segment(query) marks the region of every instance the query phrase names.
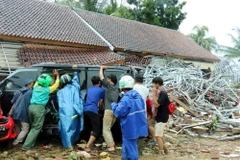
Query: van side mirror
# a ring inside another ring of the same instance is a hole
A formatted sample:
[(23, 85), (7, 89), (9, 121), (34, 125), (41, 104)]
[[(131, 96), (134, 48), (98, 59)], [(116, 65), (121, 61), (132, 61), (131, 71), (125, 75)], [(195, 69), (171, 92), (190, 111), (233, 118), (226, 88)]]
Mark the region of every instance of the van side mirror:
[(8, 83), (7, 81), (6, 88), (9, 89), (13, 88), (13, 84), (10, 80)]

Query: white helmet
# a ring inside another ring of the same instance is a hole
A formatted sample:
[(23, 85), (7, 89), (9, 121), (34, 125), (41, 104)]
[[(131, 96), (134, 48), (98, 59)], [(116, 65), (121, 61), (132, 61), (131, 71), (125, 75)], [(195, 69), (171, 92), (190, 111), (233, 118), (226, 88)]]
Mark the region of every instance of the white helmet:
[(120, 89), (129, 88), (133, 88), (134, 84), (134, 80), (131, 76), (127, 75), (126, 75), (122, 77), (121, 78), (119, 82), (119, 87)]

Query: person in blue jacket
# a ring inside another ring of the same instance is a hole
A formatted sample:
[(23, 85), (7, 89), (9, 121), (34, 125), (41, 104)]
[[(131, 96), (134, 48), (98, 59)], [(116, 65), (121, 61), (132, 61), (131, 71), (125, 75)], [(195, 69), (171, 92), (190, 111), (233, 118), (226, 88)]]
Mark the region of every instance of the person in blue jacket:
[(119, 84), (120, 89), (124, 92), (124, 94), (119, 103), (115, 103), (115, 102), (111, 104), (113, 112), (116, 117), (120, 118), (120, 122), (122, 133), (122, 138), (123, 142), (122, 147), (122, 160), (138, 160), (138, 151), (137, 140), (139, 137), (143, 137), (148, 135), (148, 126), (146, 117), (145, 104), (145, 103), (140, 94), (136, 91), (132, 89), (134, 85), (134, 80), (131, 76), (127, 75), (125, 75), (120, 79)]
[(80, 88), (78, 74), (77, 72), (74, 72), (73, 80), (68, 74), (63, 75), (60, 77), (60, 81), (62, 85), (63, 88), (58, 91), (57, 94), (58, 101), (59, 107), (59, 119), (60, 117), (59, 126), (59, 131), (62, 143), (64, 148), (72, 148), (74, 143), (79, 139), (80, 133), (83, 129), (83, 100), (80, 93)]
[(14, 103), (14, 107), (12, 110), (12, 116), (15, 122), (15, 126), (19, 133), (17, 137), (13, 142), (13, 145), (16, 145), (22, 142), (23, 142), (29, 131), (30, 125), (29, 126), (28, 109), (30, 104), (30, 100), (32, 96), (32, 89), (34, 85), (34, 81), (33, 80), (28, 78), (29, 79), (25, 79), (25, 86), (19, 90), (15, 92), (13, 99), (12, 98), (11, 102)]

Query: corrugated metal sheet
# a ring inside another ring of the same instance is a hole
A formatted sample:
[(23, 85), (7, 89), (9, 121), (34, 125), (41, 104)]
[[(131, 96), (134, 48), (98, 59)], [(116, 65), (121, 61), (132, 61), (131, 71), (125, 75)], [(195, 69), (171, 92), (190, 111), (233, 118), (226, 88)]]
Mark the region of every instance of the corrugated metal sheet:
[(17, 53), (17, 50), (23, 46), (23, 44), (21, 43), (3, 42), (0, 42), (0, 74), (3, 75), (7, 75), (14, 71), (15, 69), (23, 67), (23, 66), (19, 60)]

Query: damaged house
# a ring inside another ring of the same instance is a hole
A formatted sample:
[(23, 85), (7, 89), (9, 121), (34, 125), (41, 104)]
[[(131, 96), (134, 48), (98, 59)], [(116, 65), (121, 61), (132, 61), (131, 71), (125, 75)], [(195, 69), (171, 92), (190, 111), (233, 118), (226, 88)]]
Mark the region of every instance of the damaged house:
[(220, 61), (217, 57), (201, 47), (181, 33), (177, 31), (150, 25), (134, 21), (101, 14), (82, 10), (78, 10), (55, 4), (34, 0), (9, 0), (1, 2), (0, 9), (1, 16), (0, 19), (0, 72), (2, 76), (6, 76), (17, 68), (44, 62), (85, 64), (128, 65), (147, 66), (151, 61), (152, 57), (158, 56), (163, 57), (172, 57), (195, 63), (205, 68), (211, 67), (213, 62)]

